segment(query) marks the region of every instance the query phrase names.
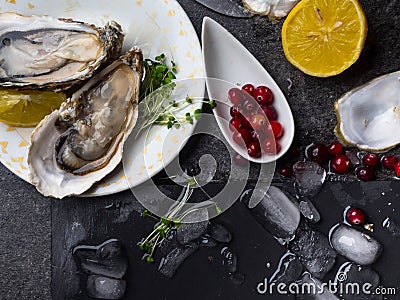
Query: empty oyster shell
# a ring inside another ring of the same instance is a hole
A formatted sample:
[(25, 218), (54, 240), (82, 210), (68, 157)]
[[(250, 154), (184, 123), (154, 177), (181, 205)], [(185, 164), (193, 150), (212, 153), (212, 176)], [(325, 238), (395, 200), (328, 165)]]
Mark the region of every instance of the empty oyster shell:
[(43, 195), (61, 198), (71, 195), (79, 195), (89, 189), (93, 184), (106, 176), (119, 164), (122, 158), (123, 145), (135, 125), (138, 116), (137, 103), (142, 75), (142, 53), (138, 47), (133, 49), (92, 78), (85, 85), (62, 104), (61, 108), (48, 116), (37, 126), (32, 135), (28, 154), (29, 174), (31, 181)]
[(90, 78), (99, 67), (103, 64), (117, 59), (120, 54), (123, 41), (123, 36), (120, 25), (113, 20), (103, 28), (69, 19), (56, 19), (49, 16), (25, 16), (12, 12), (0, 13), (0, 86), (4, 87), (33, 88), (37, 89), (42, 88), (51, 89), (57, 91), (68, 88), (80, 81)]
[(242, 0), (245, 7), (252, 13), (262, 15), (266, 15), (272, 19), (279, 19), (285, 17), (291, 10), (300, 0)]
[(400, 70), (377, 78), (347, 93), (335, 102), (335, 106), (338, 122), (335, 131), (338, 138), (344, 143), (348, 145), (355, 146), (361, 149), (377, 152), (381, 152), (394, 147), (400, 143), (400, 102), (399, 98), (400, 90)]

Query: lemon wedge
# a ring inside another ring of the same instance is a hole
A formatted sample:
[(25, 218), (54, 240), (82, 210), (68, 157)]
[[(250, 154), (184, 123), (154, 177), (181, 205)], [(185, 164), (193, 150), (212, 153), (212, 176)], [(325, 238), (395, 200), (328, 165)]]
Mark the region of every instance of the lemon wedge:
[(39, 91), (27, 90), (23, 91), (4, 89), (0, 91), (0, 121), (8, 125), (15, 127), (35, 127), (44, 117), (60, 107), (61, 103), (66, 100), (66, 95), (62, 93), (58, 93), (45, 91)]
[(367, 33), (367, 22), (362, 8), (357, 0), (303, 0), (294, 7), (283, 24), (282, 33), (282, 44), (285, 55), (289, 62), (305, 73), (313, 76), (322, 77), (327, 77), (339, 74), (351, 66), (359, 57), (364, 45)]

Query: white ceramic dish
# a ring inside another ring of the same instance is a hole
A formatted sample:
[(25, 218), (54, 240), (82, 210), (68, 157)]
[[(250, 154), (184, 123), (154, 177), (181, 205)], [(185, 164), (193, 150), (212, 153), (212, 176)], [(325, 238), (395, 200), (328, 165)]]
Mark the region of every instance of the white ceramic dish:
[[(290, 108), (284, 95), (279, 87), (270, 75), (251, 53), (230, 33), (218, 23), (210, 18), (206, 17), (203, 21), (202, 35), (203, 57), (205, 69), (208, 94), (211, 99), (217, 99), (225, 105), (218, 105), (214, 112), (217, 118), (217, 122), (222, 132), (234, 150), (251, 161), (258, 163), (269, 163), (274, 161), (281, 157), (289, 148), (293, 140), (295, 128), (293, 116)], [(246, 149), (233, 142), (232, 137), (232, 133), (229, 128), (229, 121), (231, 118), (229, 110), (231, 106), (228, 100), (228, 90), (234, 86), (241, 86), (251, 82), (254, 86), (261, 85), (266, 85), (274, 92), (274, 106), (278, 114), (278, 120), (282, 125), (284, 129), (284, 135), (279, 141), (282, 150), (276, 155), (270, 155), (264, 154), (259, 158), (253, 158), (248, 155)]]
[[(178, 65), (177, 79), (203, 77), (203, 72), (200, 43), (195, 31), (189, 19), (176, 0), (153, 0), (149, 1), (137, 0), (89, 0), (73, 1), (69, 0), (61, 1), (35, 0), (29, 1), (16, 0), (3, 2), (1, 7), (0, 12), (13, 11), (28, 15), (36, 14), (70, 18), (98, 25), (104, 25), (110, 20), (114, 20), (122, 25), (125, 34), (124, 51), (135, 45), (139, 45), (142, 49), (146, 58), (153, 58), (161, 53), (165, 54)], [(140, 184), (155, 175), (179, 153), (179, 148), (175, 145), (184, 143), (194, 130), (190, 124), (172, 132), (163, 127), (154, 126), (148, 134), (145, 145), (144, 138), (140, 138), (133, 143), (129, 143), (130, 149), (125, 148), (129, 162), (125, 164), (125, 171), (121, 168), (114, 172), (89, 191), (88, 195), (95, 196), (112, 194)], [(0, 123), (0, 162), (21, 178), (28, 181), (28, 169), (26, 161), (30, 134), (33, 129), (23, 129), (13, 128)], [(191, 92), (198, 95), (204, 95), (204, 85), (199, 85), (192, 88)], [(202, 104), (195, 104), (192, 109), (200, 108)], [(161, 152), (162, 148), (167, 152), (164, 156)], [(147, 164), (141, 164), (144, 159)]]

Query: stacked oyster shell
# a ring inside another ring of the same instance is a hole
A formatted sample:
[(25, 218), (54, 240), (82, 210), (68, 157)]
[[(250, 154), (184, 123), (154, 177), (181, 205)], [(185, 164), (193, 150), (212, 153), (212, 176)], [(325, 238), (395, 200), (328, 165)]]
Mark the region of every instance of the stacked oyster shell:
[(28, 156), (29, 176), (31, 181), (43, 195), (61, 198), (66, 196), (82, 194), (112, 171), (121, 162), (124, 143), (135, 125), (138, 115), (137, 105), (143, 72), (142, 67), (143, 58), (141, 50), (135, 46), (125, 54), (121, 55), (124, 36), (120, 25), (112, 20), (103, 28), (70, 19), (56, 19), (49, 16), (25, 16), (10, 12), (0, 14), (0, 87), (31, 89), (41, 89), (66, 92), (70, 97), (55, 111), (42, 120), (32, 133)]

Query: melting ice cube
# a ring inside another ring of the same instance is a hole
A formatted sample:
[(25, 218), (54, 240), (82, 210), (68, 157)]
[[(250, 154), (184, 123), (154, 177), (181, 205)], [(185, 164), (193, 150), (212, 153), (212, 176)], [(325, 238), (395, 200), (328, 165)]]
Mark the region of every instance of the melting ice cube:
[(121, 299), (125, 292), (126, 286), (126, 282), (123, 280), (113, 279), (106, 277), (94, 275), (89, 275), (87, 282), (87, 290), (88, 296), (97, 299)]
[(303, 272), (303, 266), (299, 259), (292, 253), (288, 252), (282, 257), (280, 261), (277, 269), (270, 279), (270, 283), (275, 283), (277, 284), (282, 283), (289, 284), (295, 281), (300, 277)]
[(319, 222), (321, 218), (319, 212), (311, 201), (311, 200), (305, 197), (301, 197), (299, 204), (299, 209), (303, 216), (309, 220), (313, 223), (315, 223)]
[(374, 263), (382, 252), (382, 247), (380, 243), (375, 239), (368, 235), (349, 226), (344, 224), (341, 224), (331, 229), (330, 237), (330, 241), (333, 248), (340, 254), (346, 257), (350, 260), (358, 264), (363, 265), (368, 265)]
[(293, 171), (294, 173), (296, 190), (300, 196), (310, 197), (311, 198), (318, 194), (321, 189), (326, 178), (326, 173), (325, 169), (320, 166), (316, 163), (311, 161), (300, 161), (293, 165)]

